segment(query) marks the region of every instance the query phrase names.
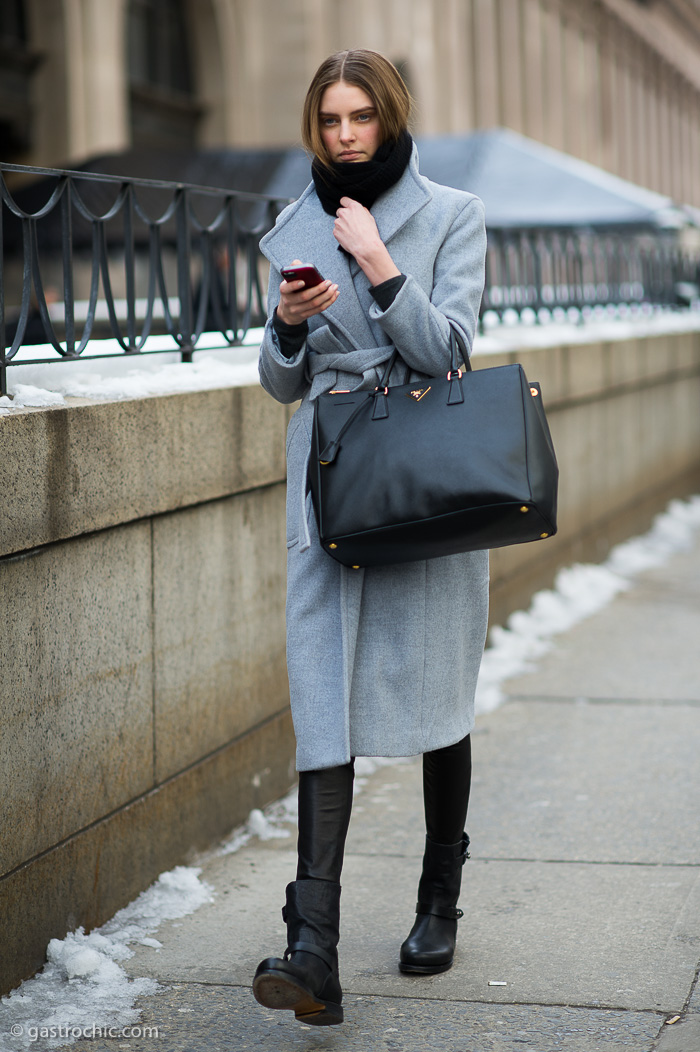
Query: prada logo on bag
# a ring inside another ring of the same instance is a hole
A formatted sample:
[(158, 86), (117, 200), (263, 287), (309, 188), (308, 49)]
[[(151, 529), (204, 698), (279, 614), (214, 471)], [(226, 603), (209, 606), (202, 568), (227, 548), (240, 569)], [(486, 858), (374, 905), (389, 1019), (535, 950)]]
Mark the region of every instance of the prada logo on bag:
[(417, 402), (421, 400), (431, 389), (430, 387), (423, 389), (416, 389), (412, 390), (407, 393), (407, 397), (414, 399)]

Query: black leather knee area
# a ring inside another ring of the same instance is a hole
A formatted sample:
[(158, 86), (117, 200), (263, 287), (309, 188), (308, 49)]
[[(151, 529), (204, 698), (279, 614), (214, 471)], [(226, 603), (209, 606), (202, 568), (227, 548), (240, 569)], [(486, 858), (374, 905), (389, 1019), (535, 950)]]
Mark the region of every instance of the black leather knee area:
[(298, 857), (297, 880), (312, 879), (329, 881), (339, 883), (342, 869), (345, 842), (352, 809), (354, 771), (354, 760), (346, 765), (299, 773)]
[(453, 844), (461, 839), (465, 826), (470, 792), (472, 763), (470, 734), (456, 744), (423, 754), (423, 777), (424, 799), (427, 835), (434, 842), (440, 844)]

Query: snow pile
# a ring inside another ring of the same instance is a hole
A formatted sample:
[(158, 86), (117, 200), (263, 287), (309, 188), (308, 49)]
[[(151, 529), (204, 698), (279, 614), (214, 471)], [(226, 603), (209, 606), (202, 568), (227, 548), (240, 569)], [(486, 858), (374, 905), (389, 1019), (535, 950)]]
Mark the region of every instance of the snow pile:
[(504, 700), (501, 685), (505, 680), (534, 668), (536, 660), (551, 648), (553, 638), (601, 609), (616, 595), (632, 586), (633, 578), (642, 571), (662, 565), (676, 552), (686, 550), (692, 545), (695, 533), (700, 527), (700, 495), (685, 501), (673, 501), (664, 513), (656, 517), (649, 533), (617, 545), (602, 565), (575, 565), (559, 572), (552, 590), (541, 591), (534, 596), (529, 610), (512, 613), (505, 627), (497, 626), (491, 629), (488, 646), (482, 660), (476, 695), (476, 709), (478, 713), (490, 712)]
[[(50, 1048), (74, 1042), (80, 1030), (93, 1028), (123, 1027), (137, 1021), (141, 1012), (133, 1005), (137, 997), (155, 993), (160, 987), (154, 980), (145, 978), (130, 979), (119, 963), (133, 956), (132, 944), (141, 944), (159, 948), (161, 944), (150, 936), (163, 921), (183, 917), (213, 899), (210, 887), (199, 879), (201, 868), (179, 867), (162, 875), (151, 887), (101, 927), (86, 935), (82, 927), (62, 939), (51, 939), (47, 951), (48, 962), (39, 974), (2, 999), (2, 1031), (0, 1035), (0, 1049), (7, 1052), (29, 1048)], [(56, 1036), (42, 1035), (46, 1030), (55, 1031)]]
[(522, 351), (528, 348), (577, 345), (596, 342), (611, 342), (684, 332), (692, 332), (700, 330), (700, 310), (661, 311), (643, 307), (611, 313), (604, 309), (597, 310), (582, 320), (575, 309), (569, 317), (564, 309), (556, 311), (554, 317), (542, 318), (539, 325), (534, 311), (525, 310), (521, 316), (514, 311), (508, 313), (498, 322), (487, 313), (484, 319), (485, 331), (476, 335), (473, 351), (478, 354), (491, 354), (506, 351)]
[(65, 405), (65, 396), (111, 400), (122, 400), (227, 387), (257, 385), (259, 380), (256, 362), (243, 360), (238, 362), (222, 361), (210, 356), (204, 356), (191, 363), (173, 362), (154, 366), (152, 362), (133, 369), (133, 359), (126, 359), (131, 367), (124, 375), (108, 375), (84, 367), (73, 371), (69, 366), (52, 366), (51, 390), (30, 384), (16, 383), (9, 385), (14, 399), (3, 398), (1, 404), (6, 416), (8, 409), (30, 406)]
[[(221, 333), (203, 333), (198, 341), (194, 363), (182, 363), (176, 343), (169, 335), (155, 335), (148, 338), (146, 353), (137, 356), (124, 354), (116, 339), (91, 340), (79, 359), (61, 362), (52, 345), (27, 345), (20, 348), (8, 373), (9, 391), (20, 398), (0, 400), (0, 415), (7, 415), (12, 409), (30, 405), (61, 405), (63, 396), (116, 400), (146, 397), (222, 387), (258, 384), (257, 355), (263, 332), (260, 327), (248, 331), (242, 344), (233, 348), (223, 347)], [(535, 324), (535, 317), (521, 318), (516, 314), (497, 325), (488, 325), (484, 333), (477, 333), (474, 343), (474, 354), (487, 355), (509, 351), (522, 352), (528, 349), (646, 337), (700, 329), (700, 311), (651, 311), (611, 318), (605, 311), (580, 324), (578, 318), (552, 318), (544, 324)], [(46, 398), (43, 402), (25, 400), (20, 388), (35, 387), (34, 398)], [(38, 365), (22, 364), (41, 358), (54, 359)], [(157, 364), (153, 364), (155, 351), (159, 351)]]
[(296, 826), (298, 812), (296, 787), (285, 796), (263, 810), (253, 809), (244, 825), (234, 830), (215, 852), (216, 855), (228, 855), (236, 852), (254, 837), (263, 840), (289, 837), (291, 833), (290, 829), (285, 827), (290, 823)]
[(17, 383), (12, 389), (15, 397), (11, 400), (4, 395), (0, 402), (3, 408), (42, 407), (65, 404), (65, 400), (62, 394), (37, 387), (33, 385)]
[(79, 373), (71, 378), (60, 379), (53, 384), (54, 390), (63, 395), (97, 399), (122, 400), (177, 393), (189, 393), (193, 391), (235, 386), (257, 385), (259, 381), (257, 365), (254, 361), (235, 364), (218, 361), (212, 357), (203, 357), (191, 363), (172, 363), (149, 369), (131, 369), (126, 376), (101, 376), (96, 373)]
[(685, 501), (673, 500), (665, 513), (657, 516), (650, 530), (647, 534), (623, 542), (612, 550), (605, 564), (611, 571), (626, 577), (631, 577), (641, 572), (662, 565), (676, 552), (689, 550), (694, 542), (695, 533), (700, 527), (700, 494)]
[[(92, 340), (79, 359), (62, 361), (50, 345), (21, 347), (8, 374), (8, 389), (13, 398), (0, 397), (0, 415), (25, 406), (48, 406), (64, 404), (65, 397), (81, 397), (91, 399), (122, 400), (233, 386), (258, 385), (257, 358), (263, 329), (250, 329), (242, 344), (234, 347), (222, 346), (221, 334), (215, 333), (203, 334), (198, 344), (194, 362), (183, 363), (176, 345), (170, 337), (156, 336), (149, 338), (147, 351), (140, 355), (124, 354), (116, 340)], [(23, 362), (45, 357), (52, 360), (33, 365)]]
[(506, 627), (494, 626), (489, 633), (489, 645), (483, 655), (476, 692), (476, 711), (481, 714), (492, 711), (505, 699), (499, 685), (509, 678), (533, 669), (537, 660), (551, 648), (553, 638), (602, 608), (619, 592), (630, 587), (630, 582), (604, 566), (590, 565), (576, 565), (558, 572), (553, 590), (544, 590), (535, 595), (528, 611), (517, 611), (509, 617)]

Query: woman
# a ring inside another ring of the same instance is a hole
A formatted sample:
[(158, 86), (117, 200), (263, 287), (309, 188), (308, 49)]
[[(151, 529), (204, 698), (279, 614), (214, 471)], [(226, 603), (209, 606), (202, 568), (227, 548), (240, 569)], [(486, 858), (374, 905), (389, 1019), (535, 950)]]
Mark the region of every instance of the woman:
[[(389, 379), (392, 386), (448, 371), (450, 323), (458, 329), (471, 349), (484, 281), (485, 236), (482, 204), (475, 196), (435, 184), (419, 175), (417, 154), (407, 129), (411, 99), (396, 68), (379, 53), (358, 49), (334, 54), (320, 66), (308, 90), (302, 120), (304, 145), (313, 153), (313, 181), (260, 244), (270, 262), (269, 317), (261, 347), (259, 368), (262, 386), (281, 403), (301, 402), (288, 427), (287, 543), (288, 547), (287, 653), (299, 775), (298, 878), (287, 887), (286, 919), (289, 943), (283, 959), (269, 958), (257, 967), (254, 995), (265, 1007), (293, 1009), (297, 1019), (319, 1026), (343, 1022), (337, 955), (341, 867), (353, 795), (354, 757), (361, 755), (422, 755), (427, 833), (415, 925), (400, 950), (400, 970), (427, 975), (450, 968), (454, 954), (461, 873), (469, 841), (464, 831), (470, 784), (474, 689), (487, 627), (488, 553), (480, 552), (365, 570), (346, 569), (321, 549), (306, 481), (314, 398), (332, 389), (374, 389), (395, 346), (401, 356)], [(283, 267), (310, 259), (326, 280), (314, 287), (280, 278)]]

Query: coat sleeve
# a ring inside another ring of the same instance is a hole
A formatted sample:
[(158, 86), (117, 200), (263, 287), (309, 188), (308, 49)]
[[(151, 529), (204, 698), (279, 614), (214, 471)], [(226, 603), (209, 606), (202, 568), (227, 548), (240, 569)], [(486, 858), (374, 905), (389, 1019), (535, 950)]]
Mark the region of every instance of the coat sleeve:
[(272, 315), (280, 299), (279, 288), (282, 279), (278, 270), (271, 264), (268, 288), (268, 317), (261, 345), (258, 364), (260, 382), (265, 391), (281, 403), (289, 404), (301, 399), (309, 386), (306, 376), (307, 341), (305, 341), (295, 355), (289, 358), (282, 354), (277, 333), (272, 322)]
[(486, 237), (483, 203), (476, 197), (471, 197), (454, 219), (435, 256), (433, 288), (430, 297), (410, 274), (391, 305), (383, 312), (375, 302), (370, 309), (370, 316), (377, 320), (406, 363), (410, 368), (428, 375), (436, 375), (448, 369), (450, 360), (450, 322), (454, 323), (463, 336), (470, 355), (477, 326), (485, 273)]

